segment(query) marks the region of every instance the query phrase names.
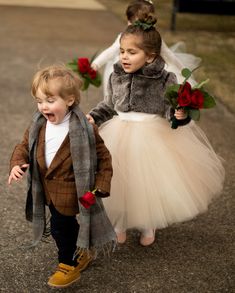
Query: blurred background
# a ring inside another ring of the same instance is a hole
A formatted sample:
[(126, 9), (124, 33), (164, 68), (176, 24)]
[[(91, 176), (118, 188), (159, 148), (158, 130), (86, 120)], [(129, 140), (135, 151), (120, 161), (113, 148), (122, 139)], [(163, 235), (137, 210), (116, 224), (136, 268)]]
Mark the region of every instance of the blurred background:
[[(234, 240), (235, 146), (235, 31), (235, 16), (185, 13), (177, 13), (175, 31), (170, 30), (173, 5), (171, 0), (154, 0), (158, 22), (158, 28), (169, 47), (179, 41), (185, 42), (187, 52), (202, 58), (201, 66), (195, 73), (195, 79), (200, 80), (210, 78), (207, 88), (217, 99), (217, 106), (203, 114), (199, 123), (207, 135), (217, 153), (225, 160), (226, 178), (223, 194), (210, 207), (208, 212), (191, 221), (160, 230), (157, 234), (157, 240), (151, 247), (144, 249), (138, 245), (138, 231), (132, 230), (125, 246), (117, 248), (110, 260), (99, 255), (96, 261), (83, 273), (80, 281), (65, 292), (72, 293), (144, 293), (221, 293), (234, 291)], [(18, 293), (53, 292), (47, 285), (47, 279), (57, 265), (55, 245), (50, 237), (48, 243), (42, 242), (33, 250), (22, 249), (31, 239), (31, 225), (25, 219), (24, 210), (26, 194), (26, 179), (8, 188), (7, 183), (10, 157), (14, 147), (21, 139), (24, 131), (29, 124), (33, 112), (36, 106), (30, 94), (31, 79), (37, 69), (56, 62), (66, 63), (77, 57), (91, 57), (113, 43), (116, 36), (126, 27), (125, 10), (130, 1), (118, 0), (0, 0), (0, 178), (0, 292)], [(102, 87), (98, 88), (91, 86), (88, 91), (82, 93), (82, 108), (85, 113), (104, 97)]]

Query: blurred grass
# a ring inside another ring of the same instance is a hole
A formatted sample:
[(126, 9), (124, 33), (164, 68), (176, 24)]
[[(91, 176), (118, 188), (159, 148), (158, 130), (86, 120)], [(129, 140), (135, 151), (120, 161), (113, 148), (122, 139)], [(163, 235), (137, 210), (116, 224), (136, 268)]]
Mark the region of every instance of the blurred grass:
[[(196, 80), (201, 80), (207, 78), (211, 79), (207, 87), (231, 112), (235, 113), (235, 26), (235, 16), (197, 14), (181, 13), (177, 13), (176, 22), (176, 29), (173, 33), (170, 29), (172, 6), (173, 0), (155, 0), (154, 3), (156, 10), (156, 14), (158, 18), (158, 28), (165, 42), (170, 46), (179, 41), (184, 41), (187, 48), (187, 52), (202, 58), (201, 67), (194, 73)], [(125, 12), (126, 8), (130, 1), (120, 0), (98, 0), (103, 4), (111, 11), (123, 20), (124, 28), (126, 24)]]

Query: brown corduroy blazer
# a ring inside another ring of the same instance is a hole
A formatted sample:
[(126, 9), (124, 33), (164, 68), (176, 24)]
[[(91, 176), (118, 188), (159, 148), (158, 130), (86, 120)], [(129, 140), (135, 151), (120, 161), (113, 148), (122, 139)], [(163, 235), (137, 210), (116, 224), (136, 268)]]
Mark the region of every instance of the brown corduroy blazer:
[[(42, 182), (44, 189), (46, 202), (48, 205), (52, 202), (56, 209), (63, 215), (72, 216), (79, 212), (77, 195), (76, 191), (75, 178), (73, 170), (73, 164), (70, 151), (70, 145), (69, 136), (67, 135), (57, 152), (48, 169), (46, 166), (45, 157), (45, 134), (46, 124), (44, 124), (39, 133), (37, 149), (37, 160)], [(111, 156), (102, 139), (98, 133), (98, 128), (94, 125), (94, 129), (96, 140), (97, 162), (97, 172), (95, 178), (95, 187), (109, 193), (111, 184), (112, 172)], [(28, 140), (29, 132), (27, 128), (22, 141), (22, 142), (15, 147), (10, 162), (10, 170), (15, 166), (29, 163), (28, 150)]]

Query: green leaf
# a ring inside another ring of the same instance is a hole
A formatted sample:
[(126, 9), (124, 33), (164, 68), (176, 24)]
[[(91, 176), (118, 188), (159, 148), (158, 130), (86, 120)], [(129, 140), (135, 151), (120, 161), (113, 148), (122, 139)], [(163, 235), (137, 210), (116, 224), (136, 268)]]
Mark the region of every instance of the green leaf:
[(198, 121), (200, 118), (200, 110), (196, 109), (189, 109), (188, 112), (188, 114), (191, 118), (192, 119), (196, 121)]
[(68, 63), (67, 66), (71, 69), (76, 72), (78, 72), (78, 70), (77, 65), (76, 65), (72, 63)]
[(186, 78), (186, 79), (190, 78), (190, 77), (192, 73), (192, 71), (187, 68), (183, 68), (181, 72), (182, 76)]
[(180, 88), (180, 84), (175, 84), (171, 85), (168, 87), (166, 92), (167, 92), (171, 91), (178, 92), (179, 88)]
[(165, 95), (168, 100), (177, 99), (178, 95), (178, 93), (176, 92), (170, 91), (172, 92), (169, 92)]
[(203, 85), (209, 82), (209, 79), (207, 79), (203, 81), (194, 86), (193, 89), (198, 89), (203, 87)]
[(85, 79), (83, 79), (83, 86), (81, 90), (84, 91), (88, 89), (90, 83), (89, 80)]
[(215, 106), (216, 104), (216, 103), (213, 96), (211, 96), (208, 92), (204, 91), (202, 91), (204, 96), (204, 99), (203, 108), (211, 108)]
[(178, 92), (180, 86), (179, 84), (175, 84), (170, 86), (169, 86), (166, 91), (165, 93), (165, 97), (169, 100), (170, 104), (174, 107), (172, 108), (176, 108), (178, 104), (177, 102)]
[(178, 105), (177, 98), (173, 97), (169, 99), (169, 101), (173, 108), (176, 109)]
[(165, 94), (166, 98), (168, 98), (168, 99), (173, 97), (177, 97), (179, 88), (180, 88), (180, 85), (179, 84), (175, 84), (170, 86), (169, 86), (166, 91)]
[(91, 84), (97, 87), (99, 87), (101, 84), (101, 80), (97, 79), (93, 79), (92, 81), (91, 79)]

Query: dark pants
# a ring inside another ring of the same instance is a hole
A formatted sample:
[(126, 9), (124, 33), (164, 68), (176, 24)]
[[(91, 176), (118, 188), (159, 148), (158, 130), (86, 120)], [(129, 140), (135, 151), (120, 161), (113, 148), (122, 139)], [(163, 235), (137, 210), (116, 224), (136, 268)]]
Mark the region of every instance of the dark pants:
[(73, 260), (73, 257), (77, 247), (76, 246), (77, 236), (78, 238), (79, 226), (77, 220), (75, 216), (65, 216), (59, 213), (52, 204), (49, 207), (51, 214), (50, 225), (51, 223), (51, 234), (55, 241), (58, 249), (58, 255), (59, 263), (63, 263), (69, 265), (75, 265), (75, 260)]

